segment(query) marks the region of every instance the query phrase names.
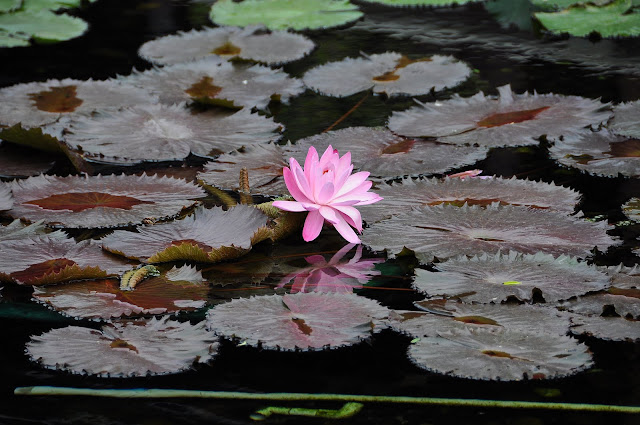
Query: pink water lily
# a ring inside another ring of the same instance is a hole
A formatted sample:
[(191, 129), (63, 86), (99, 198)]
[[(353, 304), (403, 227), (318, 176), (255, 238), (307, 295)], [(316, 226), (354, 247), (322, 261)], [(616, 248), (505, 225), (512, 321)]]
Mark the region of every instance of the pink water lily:
[(294, 158), (290, 158), (290, 167), (284, 167), (283, 172), (285, 182), (288, 189), (295, 201), (273, 201), (273, 206), (287, 211), (298, 212), (308, 211), (303, 230), (303, 239), (308, 242), (317, 238), (326, 219), (349, 243), (361, 243), (353, 228), (362, 233), (362, 220), (360, 212), (354, 206), (371, 204), (382, 200), (381, 196), (368, 191), (372, 185), (371, 181), (366, 180), (370, 172), (359, 172), (352, 174), (353, 168), (350, 151), (341, 157), (330, 144), (320, 158), (315, 148), (310, 146), (303, 169)]

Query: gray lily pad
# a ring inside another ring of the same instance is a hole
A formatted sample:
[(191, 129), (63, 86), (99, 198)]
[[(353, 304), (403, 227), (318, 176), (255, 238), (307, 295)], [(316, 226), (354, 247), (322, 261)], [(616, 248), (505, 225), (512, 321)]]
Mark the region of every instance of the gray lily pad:
[(485, 158), (487, 153), (487, 149), (474, 147), (454, 146), (423, 140), (416, 140), (397, 136), (383, 128), (357, 127), (352, 127), (304, 138), (297, 141), (290, 149), (291, 156), (299, 160), (305, 157), (309, 147), (314, 146), (320, 153), (331, 145), (340, 152), (351, 151), (354, 165), (359, 170), (371, 172), (371, 176), (386, 179), (407, 175), (438, 174), (443, 173), (449, 170), (474, 163)]
[(595, 132), (587, 131), (577, 134), (569, 135), (555, 141), (549, 150), (551, 157), (560, 163), (592, 174), (616, 177), (620, 174), (629, 177), (640, 177), (640, 140), (616, 135), (606, 130)]
[(390, 311), (372, 300), (352, 294), (328, 293), (299, 293), (295, 294), (265, 296), (237, 299), (225, 304), (218, 305), (207, 313), (207, 327), (219, 335), (238, 339), (250, 345), (271, 349), (290, 350), (316, 350), (356, 344), (386, 327), (385, 321)]
[(640, 198), (636, 197), (632, 198), (624, 204), (622, 206), (623, 213), (631, 220), (638, 222), (640, 222)]
[(149, 161), (168, 161), (183, 160), (191, 153), (204, 157), (213, 156), (236, 149), (250, 143), (275, 141), (280, 137), (278, 132), (283, 127), (270, 119), (246, 110), (230, 115), (216, 114), (215, 112), (193, 113), (181, 105), (169, 105), (156, 104), (133, 107), (114, 112), (99, 112), (95, 116), (70, 120), (65, 123), (67, 130), (63, 140), (72, 148), (78, 149), (84, 157), (106, 163), (139, 163)]
[(103, 377), (127, 377), (170, 374), (189, 369), (195, 363), (205, 363), (218, 353), (218, 339), (205, 330), (204, 322), (192, 326), (189, 322), (181, 323), (173, 320), (153, 318), (149, 320), (110, 323), (103, 326), (102, 330), (73, 326), (55, 329), (38, 336), (32, 336), (26, 347), (26, 351), (29, 357), (43, 366), (52, 369), (62, 370), (77, 374), (88, 374)]
[(143, 58), (155, 64), (162, 65), (168, 65), (200, 59), (213, 55), (228, 59), (237, 57), (273, 65), (294, 61), (302, 58), (312, 51), (315, 45), (311, 40), (302, 35), (282, 31), (264, 32), (264, 27), (254, 27), (244, 29), (233, 27), (207, 28), (200, 30), (193, 30), (163, 37), (147, 42), (141, 46), (138, 53)]
[(421, 269), (415, 269), (416, 276), (413, 286), (431, 296), (458, 297), (466, 302), (497, 303), (505, 301), (510, 296), (522, 301), (531, 301), (536, 288), (547, 302), (553, 302), (589, 292), (602, 290), (609, 286), (609, 278), (607, 274), (572, 257), (562, 255), (556, 258), (549, 254), (537, 253), (533, 255), (511, 251), (507, 254), (502, 253), (477, 255), (471, 258), (460, 256), (435, 265), (437, 273)]
[(44, 220), (50, 226), (78, 228), (118, 227), (141, 223), (145, 219), (164, 219), (175, 216), (183, 210), (198, 203), (195, 199), (206, 196), (200, 187), (182, 180), (165, 177), (148, 176), (144, 174), (140, 176), (117, 175), (93, 176), (77, 176), (59, 177), (42, 175), (3, 184), (11, 188), (14, 196), (14, 205), (8, 214), (16, 218), (21, 218), (31, 221)]
[(26, 285), (41, 285), (71, 280), (100, 278), (117, 275), (131, 267), (101, 250), (99, 242), (88, 240), (77, 243), (72, 239), (51, 238), (45, 235), (17, 240), (0, 241), (0, 248), (3, 254), (0, 260), (0, 276)]
[[(464, 204), (485, 206), (497, 201), (502, 204), (519, 205), (568, 213), (572, 213), (580, 198), (580, 194), (572, 189), (548, 183), (517, 179), (513, 177), (509, 179), (495, 177), (491, 178), (469, 178), (465, 179), (455, 178), (438, 179), (434, 178), (417, 180), (406, 178), (398, 182), (378, 184), (373, 190), (386, 200), (386, 205), (375, 204), (365, 205), (359, 208), (365, 221), (370, 222), (379, 221), (392, 215), (408, 211), (412, 206), (447, 204), (459, 206)], [(390, 204), (394, 205), (393, 212), (388, 209)]]
[(611, 131), (617, 134), (633, 138), (640, 139), (640, 101), (633, 102), (623, 103), (614, 107), (614, 115), (608, 126)]
[(243, 107), (265, 109), (272, 99), (287, 103), (289, 99), (303, 92), (304, 88), (302, 81), (292, 78), (279, 69), (273, 69), (260, 65), (236, 65), (216, 57), (209, 57), (186, 63), (180, 63), (133, 74), (120, 80), (145, 89), (160, 97), (162, 103), (169, 104), (193, 101), (238, 109)]
[(417, 95), (426, 94), (433, 90), (437, 91), (460, 84), (471, 74), (471, 69), (465, 64), (456, 60), (450, 56), (435, 55), (412, 60), (398, 53), (390, 52), (382, 54), (366, 55), (360, 58), (347, 58), (337, 62), (331, 62), (312, 69), (305, 74), (303, 78), (304, 83), (313, 90), (325, 95), (339, 97), (349, 96), (364, 90), (372, 89), (376, 93), (385, 93), (389, 95)]
[(201, 273), (192, 266), (185, 265), (179, 268), (174, 267), (158, 276), (145, 279), (132, 290), (121, 290), (119, 281), (112, 279), (87, 281), (34, 288), (33, 299), (42, 303), (67, 316), (86, 319), (99, 320), (129, 316), (174, 313), (182, 311), (191, 311), (201, 308), (205, 305), (210, 285), (205, 283)]
[(0, 226), (0, 242), (9, 241), (15, 241), (26, 240), (33, 236), (45, 235), (49, 238), (56, 239), (67, 239), (67, 234), (60, 230), (51, 232), (44, 224), (44, 220), (39, 221), (28, 225), (19, 220), (15, 220), (5, 226)]
[(363, 15), (358, 8), (347, 0), (246, 0), (239, 2), (228, 0), (218, 0), (211, 8), (210, 17), (213, 22), (219, 25), (233, 25), (238, 26), (263, 25), (272, 30), (283, 30), (289, 28), (296, 30), (325, 28), (343, 25), (358, 19)]
[(408, 137), (436, 137), (443, 143), (478, 145), (490, 147), (532, 145), (538, 144), (538, 139), (545, 134), (548, 138), (571, 135), (587, 126), (600, 124), (611, 116), (611, 112), (602, 110), (609, 105), (599, 101), (575, 96), (566, 96), (551, 94), (515, 94), (507, 84), (498, 88), (499, 98), (487, 97), (481, 92), (469, 98), (463, 98), (456, 95), (449, 100), (425, 104), (400, 112), (394, 112), (389, 121), (388, 126), (393, 132)]
[(610, 226), (603, 222), (594, 223), (582, 220), (577, 217), (549, 211), (493, 204), (485, 208), (474, 206), (457, 207), (449, 205), (415, 207), (409, 212), (396, 215), (387, 220), (372, 224), (363, 235), (362, 241), (376, 251), (386, 250), (388, 255), (392, 257), (400, 253), (405, 247), (415, 252), (417, 258), (425, 264), (437, 259), (441, 260), (460, 255), (474, 255), (481, 252), (491, 252), (513, 250), (532, 254), (540, 251), (555, 255), (571, 255), (585, 257), (596, 245), (600, 251), (620, 242), (605, 233)]
[(640, 321), (636, 320), (628, 320), (624, 318), (612, 317), (602, 317), (594, 316), (574, 315), (572, 318), (572, 327), (570, 332), (575, 335), (586, 335), (608, 341), (623, 341), (636, 342), (640, 340)]
[(0, 211), (4, 211), (12, 209), (13, 204), (13, 198), (12, 193), (10, 187), (4, 185), (0, 187)]
[(152, 263), (180, 260), (191, 260), (203, 262), (215, 262), (238, 257), (248, 252), (253, 244), (265, 238), (267, 217), (256, 208), (243, 205), (239, 205), (226, 211), (219, 207), (210, 209), (200, 208), (192, 215), (180, 220), (168, 223), (141, 227), (138, 232), (116, 231), (102, 239), (103, 248), (114, 253), (145, 262)]
[(640, 320), (640, 290), (636, 289), (624, 289), (613, 287), (605, 293), (594, 294), (576, 298), (565, 301), (557, 306), (569, 312), (592, 316), (609, 315), (618, 315), (624, 318), (635, 320)]

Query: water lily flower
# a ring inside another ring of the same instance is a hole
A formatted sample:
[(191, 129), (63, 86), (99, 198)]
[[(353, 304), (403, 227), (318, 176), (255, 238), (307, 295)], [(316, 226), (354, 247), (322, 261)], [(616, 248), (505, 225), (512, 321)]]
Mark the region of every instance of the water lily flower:
[(370, 173), (361, 171), (351, 175), (354, 167), (351, 163), (351, 155), (349, 151), (341, 157), (330, 144), (320, 158), (314, 146), (309, 147), (303, 169), (294, 157), (289, 160), (290, 167), (283, 167), (283, 174), (286, 185), (295, 201), (274, 201), (273, 206), (287, 211), (298, 212), (308, 211), (303, 230), (303, 239), (308, 242), (317, 238), (326, 219), (349, 243), (361, 243), (353, 228), (362, 233), (362, 220), (360, 212), (354, 206), (371, 204), (382, 200), (381, 196), (368, 191), (372, 185), (371, 181), (366, 180)]

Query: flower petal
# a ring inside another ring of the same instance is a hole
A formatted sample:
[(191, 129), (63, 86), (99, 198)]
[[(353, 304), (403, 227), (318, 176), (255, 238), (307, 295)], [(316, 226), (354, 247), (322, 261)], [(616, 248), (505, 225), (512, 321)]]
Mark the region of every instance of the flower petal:
[(335, 229), (339, 232), (341, 236), (347, 240), (348, 242), (357, 244), (362, 243), (354, 231), (351, 227), (345, 220), (342, 215), (338, 214), (337, 216), (339, 220), (337, 224), (334, 224)]
[(317, 238), (321, 231), (324, 221), (324, 219), (318, 211), (311, 211), (307, 215), (303, 229), (303, 239), (308, 242), (309, 242)]
[(287, 167), (283, 167), (283, 175), (287, 188), (292, 196), (299, 202), (312, 202), (302, 191), (298, 185), (298, 183), (292, 171)]
[(338, 215), (334, 209), (330, 207), (326, 206), (321, 206), (319, 210), (319, 212), (327, 221), (333, 225), (337, 224), (339, 222)]
[(355, 208), (351, 206), (332, 206), (333, 208), (341, 213), (349, 224), (354, 227), (360, 232), (362, 232), (362, 220), (360, 212)]
[(317, 195), (316, 199), (317, 203), (323, 205), (329, 202), (330, 200), (333, 196), (335, 191), (334, 186), (332, 182), (326, 182), (322, 187)]
[[(348, 177), (346, 181), (342, 187), (341, 186), (336, 195), (341, 196), (347, 194), (360, 186), (365, 183), (367, 178), (371, 174), (368, 172), (358, 172)], [(368, 182), (370, 187), (371, 183), (372, 182)]]
[(307, 211), (304, 207), (300, 202), (288, 201), (274, 201), (273, 204), (274, 207), (287, 211), (296, 212), (300, 212)]

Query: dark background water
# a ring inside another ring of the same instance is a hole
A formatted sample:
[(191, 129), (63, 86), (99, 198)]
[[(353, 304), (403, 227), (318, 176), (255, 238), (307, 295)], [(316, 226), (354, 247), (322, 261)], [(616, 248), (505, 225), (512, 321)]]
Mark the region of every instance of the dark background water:
[[(30, 301), (31, 290), (5, 285), (0, 303), (0, 424), (235, 424), (251, 422), (248, 415), (263, 406), (288, 404), (245, 401), (183, 400), (139, 400), (87, 398), (17, 397), (12, 394), (15, 386), (46, 385), (103, 388), (173, 388), (262, 392), (345, 393), (618, 404), (637, 405), (640, 399), (640, 344), (603, 342), (592, 338), (583, 339), (594, 353), (595, 368), (567, 379), (511, 383), (485, 382), (446, 377), (420, 370), (405, 357), (410, 338), (385, 330), (370, 342), (343, 349), (311, 353), (281, 353), (224, 343), (217, 359), (192, 371), (169, 376), (129, 379), (101, 379), (46, 370), (28, 361), (23, 348), (31, 335), (76, 323)], [(639, 40), (597, 41), (561, 38), (537, 38), (534, 34), (501, 28), (480, 5), (442, 10), (398, 10), (362, 4), (366, 17), (354, 27), (307, 33), (319, 46), (307, 59), (283, 67), (296, 77), (318, 64), (364, 53), (379, 53), (391, 50), (411, 55), (452, 54), (470, 64), (478, 72), (454, 92), (467, 96), (481, 90), (495, 95), (497, 86), (510, 83), (515, 92), (534, 91), (591, 97), (616, 102), (640, 99), (640, 44)], [(144, 42), (163, 35), (206, 25), (209, 3), (152, 0), (148, 1), (103, 0), (70, 13), (88, 20), (91, 29), (81, 38), (57, 44), (0, 50), (0, 87), (51, 78), (104, 79), (151, 66), (137, 56), (137, 48)], [(540, 147), (494, 149), (485, 160), (469, 168), (483, 168), (487, 174), (554, 181), (584, 193), (581, 208), (587, 216), (604, 215), (613, 223), (624, 219), (619, 206), (632, 196), (640, 195), (638, 179), (592, 177), (561, 167), (548, 158), (544, 144)], [(640, 423), (638, 415), (548, 412), (525, 410), (425, 407), (409, 405), (367, 404), (361, 413), (341, 423), (366, 424), (563, 424)], [(285, 105), (273, 107), (274, 119), (286, 125), (285, 139), (294, 140), (323, 131), (362, 99), (363, 93), (339, 100), (307, 92)], [(391, 111), (410, 107), (412, 99), (371, 96), (338, 127), (384, 125)], [(638, 263), (630, 248), (638, 246), (639, 225), (614, 231), (626, 241), (620, 246), (594, 258), (598, 264)], [(407, 308), (421, 296), (412, 292), (370, 289), (360, 292), (393, 308)], [(384, 287), (409, 288), (410, 261), (392, 263), (395, 276), (380, 279)], [(331, 420), (274, 416), (267, 420), (273, 423), (325, 423)], [(288, 403), (297, 407), (338, 408), (338, 403)], [(453, 90), (418, 98), (424, 102), (451, 96)], [(337, 237), (326, 242), (336, 250), (342, 246)], [(268, 255), (272, 247), (259, 245), (256, 250)], [(300, 248), (312, 252), (321, 248), (311, 245)], [(301, 244), (295, 237), (284, 243)]]

